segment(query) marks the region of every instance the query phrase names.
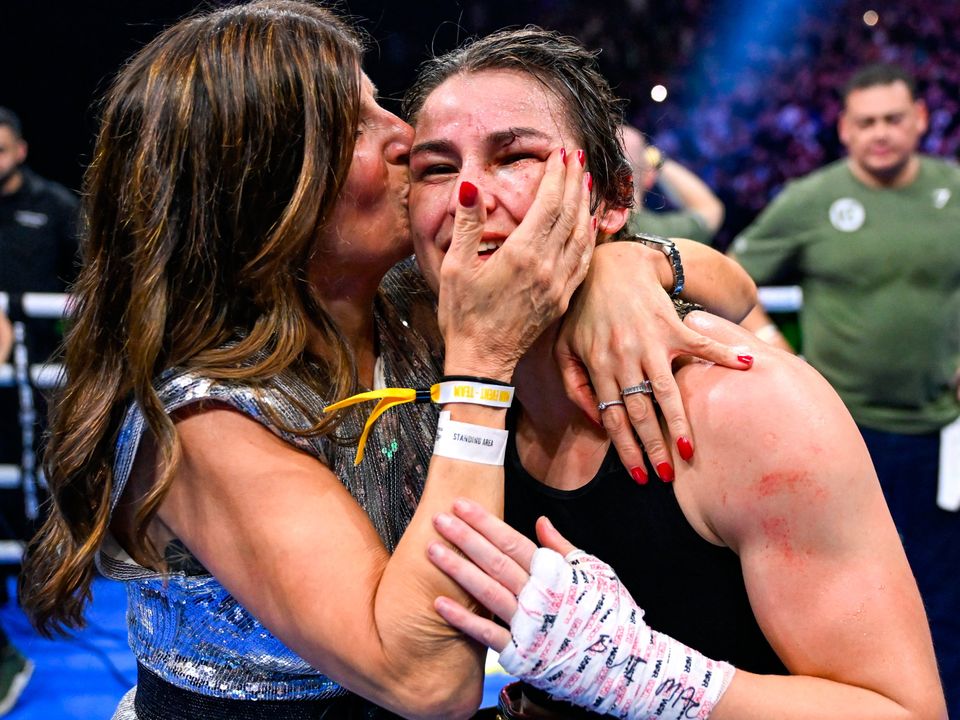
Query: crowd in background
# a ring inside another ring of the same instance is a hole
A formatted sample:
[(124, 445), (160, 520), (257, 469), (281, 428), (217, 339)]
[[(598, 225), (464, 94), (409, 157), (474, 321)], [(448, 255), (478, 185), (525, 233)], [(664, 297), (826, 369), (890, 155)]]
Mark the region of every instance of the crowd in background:
[[(805, 174), (842, 154), (834, 126), (840, 103), (836, 91), (854, 67), (879, 60), (896, 61), (916, 76), (932, 117), (921, 151), (954, 159), (960, 149), (960, 48), (952, 39), (960, 20), (960, 3), (917, 0), (685, 0), (655, 3), (648, 0), (610, 0), (600, 5), (572, 0), (487, 0), (481, 3), (451, 3), (447, 0), (423, 0), (415, 13), (379, 0), (348, 0), (347, 9), (361, 18), (375, 40), (367, 62), (387, 106), (405, 89), (416, 67), (431, 52), (456, 46), (466, 35), (482, 35), (504, 26), (534, 22), (578, 37), (588, 47), (601, 49), (600, 65), (620, 95), (628, 99), (627, 119), (650, 135), (653, 143), (704, 179), (726, 204), (726, 221), (714, 243), (723, 248), (749, 223), (789, 179)], [(82, 101), (87, 116), (95, 114), (89, 99), (121, 60), (160, 28), (197, 5), (193, 0), (142, 1), (119, 13), (111, 9), (108, 22), (95, 10), (65, 11), (60, 21), (80, 28), (79, 38), (97, 38), (97, 48), (75, 47), (103, 67), (72, 78), (81, 68), (59, 68), (55, 76), (75, 87), (90, 86)], [(65, 149), (65, 142), (82, 130), (88, 146), (93, 125), (91, 116), (64, 123), (72, 109), (44, 99), (44, 108), (23, 106), (14, 87), (0, 102), (17, 110), (33, 133), (35, 170), (76, 189), (82, 167), (89, 159), (89, 147)], [(14, 43), (29, 30), (31, 17), (27, 2), (10, 9), (15, 35), (0, 38)], [(136, 46), (116, 48), (117, 57), (99, 57), (122, 38), (139, 38)], [(661, 82), (670, 93), (662, 104), (651, 101), (650, 88)], [(647, 199), (654, 208), (668, 201), (654, 194)], [(876, 11), (876, 25), (865, 24), (864, 13)], [(79, 34), (73, 29), (57, 41), (66, 43)], [(51, 80), (45, 74), (32, 81), (38, 88)]]
[[(818, 0), (799, 3), (768, 0), (747, 4), (717, 0), (684, 0), (674, 3), (652, 3), (645, 0), (619, 0), (600, 14), (591, 3), (540, 1), (543, 23), (579, 36), (587, 46), (601, 48), (601, 62), (622, 96), (629, 99), (628, 118), (668, 155), (678, 158), (711, 186), (727, 206), (726, 222), (714, 242), (724, 248), (775, 196), (786, 181), (806, 174), (842, 155), (835, 124), (840, 110), (839, 88), (855, 66), (881, 61), (899, 63), (917, 78), (920, 93), (930, 109), (930, 130), (922, 141), (921, 152), (954, 159), (960, 150), (960, 48), (953, 38), (960, 21), (960, 3)], [(662, 104), (651, 101), (650, 88), (661, 82), (670, 93)], [(871, 10), (877, 14), (875, 25), (866, 24), (864, 14)], [(663, 196), (652, 195), (647, 203), (665, 203)]]
[(960, 3), (923, 3), (914, 1), (884, 9), (875, 27), (863, 23), (863, 2), (851, 2), (826, 14), (813, 7), (795, 14), (788, 41), (750, 44), (741, 55), (745, 62), (733, 76), (721, 57), (726, 41), (702, 26), (666, 84), (674, 96), (661, 105), (641, 101), (644, 88), (632, 88), (634, 122), (646, 130), (666, 153), (682, 157), (720, 196), (727, 208), (727, 220), (716, 242), (722, 246), (753, 219), (789, 179), (801, 176), (840, 156), (841, 150), (835, 127), (841, 104), (837, 91), (854, 65), (878, 61), (898, 62), (917, 77), (919, 91), (931, 111), (930, 130), (921, 143), (922, 152), (955, 159), (960, 148), (960, 49), (952, 39), (952, 30), (960, 21)]

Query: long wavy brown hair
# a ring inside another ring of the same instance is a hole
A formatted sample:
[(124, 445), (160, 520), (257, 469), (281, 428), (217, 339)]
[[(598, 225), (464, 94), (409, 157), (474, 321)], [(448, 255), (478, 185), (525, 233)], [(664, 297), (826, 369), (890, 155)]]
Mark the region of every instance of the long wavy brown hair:
[[(27, 550), (20, 582), (20, 600), (38, 630), (45, 635), (82, 626), (97, 551), (109, 526), (115, 440), (126, 407), (134, 399), (143, 411), (158, 448), (160, 463), (152, 490), (139, 503), (128, 551), (163, 566), (146, 530), (169, 488), (180, 452), (175, 431), (152, 384), (163, 369), (187, 365), (213, 377), (258, 380), (292, 367), (328, 396), (344, 396), (356, 386), (355, 362), (343, 336), (308, 288), (305, 268), (349, 169), (359, 115), (361, 42), (351, 27), (320, 6), (300, 2), (265, 0), (183, 19), (138, 52), (120, 72), (105, 99), (94, 158), (85, 176), (83, 263), (74, 289), (73, 321), (65, 340), (66, 383), (53, 402), (44, 468), (51, 492), (49, 516)], [(324, 357), (307, 357), (307, 333), (311, 324), (330, 349)], [(328, 422), (318, 422), (316, 432), (330, 431)]]

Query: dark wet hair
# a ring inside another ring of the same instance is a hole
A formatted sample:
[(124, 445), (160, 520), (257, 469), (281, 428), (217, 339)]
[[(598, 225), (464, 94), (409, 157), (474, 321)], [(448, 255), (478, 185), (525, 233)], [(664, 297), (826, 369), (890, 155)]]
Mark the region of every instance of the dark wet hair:
[(615, 95), (599, 69), (595, 52), (588, 51), (574, 38), (534, 26), (528, 26), (521, 29), (502, 30), (482, 38), (472, 39), (459, 48), (428, 60), (421, 66), (417, 78), (404, 99), (403, 110), (410, 123), (416, 125), (416, 116), (431, 92), (453, 75), (493, 70), (512, 70), (528, 74), (541, 82), (560, 99), (566, 120), (579, 137), (587, 156), (587, 166), (593, 177), (592, 206), (594, 211), (602, 201), (611, 207), (633, 207), (632, 169), (622, 147), (619, 128), (623, 120), (623, 102)]

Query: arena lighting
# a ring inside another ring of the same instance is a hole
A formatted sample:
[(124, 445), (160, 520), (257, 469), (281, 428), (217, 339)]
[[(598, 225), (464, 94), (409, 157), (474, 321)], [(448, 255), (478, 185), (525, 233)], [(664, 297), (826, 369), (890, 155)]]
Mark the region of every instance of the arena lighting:
[(650, 96), (653, 101), (659, 103), (664, 101), (668, 94), (667, 88), (660, 84), (651, 87)]
[[(715, 41), (709, 45), (705, 44), (696, 47), (704, 56), (692, 56), (689, 67), (696, 72), (692, 79), (700, 83), (709, 83), (710, 92), (734, 92), (744, 77), (744, 68), (750, 68), (762, 74), (765, 66), (764, 59), (755, 55), (755, 49), (765, 47), (791, 47), (801, 29), (798, 20), (811, 13), (829, 17), (849, 4), (848, 0), (754, 0), (718, 0), (703, 4), (708, 8), (701, 23), (702, 27), (710, 28)], [(689, 105), (686, 110), (696, 111), (700, 89), (695, 84), (689, 86), (683, 93)], [(699, 73), (705, 59), (709, 59), (710, 74)]]
[(867, 10), (863, 16), (863, 22), (868, 26), (872, 27), (876, 25), (879, 20), (879, 16), (877, 12), (873, 10)]

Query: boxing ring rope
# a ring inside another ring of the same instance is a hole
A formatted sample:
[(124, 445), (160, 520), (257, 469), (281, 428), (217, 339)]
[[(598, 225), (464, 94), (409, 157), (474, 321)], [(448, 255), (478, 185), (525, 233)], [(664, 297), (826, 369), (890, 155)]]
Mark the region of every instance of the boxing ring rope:
[(802, 289), (798, 286), (768, 286), (758, 288), (759, 302), (768, 313), (784, 313), (797, 312), (801, 309), (803, 302), (803, 296)]
[[(16, 319), (12, 321), (13, 337), (12, 363), (0, 364), (0, 387), (15, 387), (17, 391), (22, 448), (21, 465), (0, 465), (0, 488), (11, 489), (20, 486), (24, 494), (24, 511), (27, 518), (35, 520), (38, 514), (37, 488), (44, 481), (36, 469), (36, 458), (33, 448), (36, 413), (33, 394), (33, 388), (43, 389), (53, 387), (58, 384), (62, 375), (62, 366), (52, 363), (30, 364), (26, 341), (26, 327), (22, 320)], [(64, 294), (46, 293), (24, 293), (19, 299), (23, 317), (57, 319), (65, 316), (68, 296)], [(0, 293), (0, 308), (5, 314), (10, 311), (11, 296), (7, 293)]]
[[(19, 319), (13, 321), (14, 343), (11, 361), (0, 365), (0, 388), (14, 386), (17, 390), (23, 451), (20, 465), (0, 464), (0, 489), (22, 488), (24, 495), (24, 512), (31, 521), (38, 516), (37, 489), (46, 485), (41, 470), (37, 470), (33, 444), (36, 415), (32, 389), (48, 389), (58, 386), (63, 376), (63, 366), (56, 363), (31, 363), (28, 355), (25, 324)], [(24, 293), (19, 298), (23, 316), (36, 319), (59, 319), (68, 315), (69, 295), (56, 293)], [(802, 306), (802, 290), (796, 286), (759, 287), (759, 301), (769, 313), (797, 312)], [(13, 543), (16, 548), (7, 548), (8, 543), (0, 542), (0, 562), (7, 561), (9, 555), (19, 556), (19, 543)], [(0, 292), (0, 310), (9, 313), (11, 297), (7, 292)]]

